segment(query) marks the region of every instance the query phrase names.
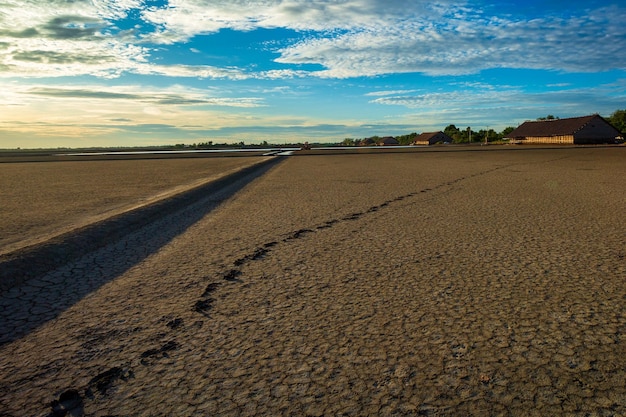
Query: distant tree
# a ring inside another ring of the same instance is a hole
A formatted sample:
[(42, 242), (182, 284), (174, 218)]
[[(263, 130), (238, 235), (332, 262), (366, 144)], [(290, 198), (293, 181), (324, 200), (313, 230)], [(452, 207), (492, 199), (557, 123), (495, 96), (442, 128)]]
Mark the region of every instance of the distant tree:
[(468, 143), (470, 140), (470, 136), (472, 141), (474, 141), (478, 138), (475, 137), (476, 133), (477, 132), (471, 131), (471, 127), (467, 127), (467, 129), (462, 130), (458, 128), (453, 124), (449, 124), (444, 130), (445, 134), (452, 138), (454, 143)]
[(626, 110), (617, 110), (606, 120), (608, 121), (621, 132), (621, 133), (626, 134)]
[(557, 120), (560, 118), (553, 115), (548, 115), (545, 117), (541, 117), (537, 118), (538, 121), (553, 120)]
[(501, 138), (504, 137), (510, 133), (516, 128), (510, 126), (508, 127), (506, 127), (500, 134)]
[(345, 138), (341, 143), (342, 146), (355, 146), (356, 144), (356, 143), (355, 139), (349, 138)]
[(409, 145), (414, 142), (416, 138), (419, 135), (415, 132), (413, 132), (407, 135), (403, 135), (396, 137), (400, 145)]
[(444, 133), (450, 137), (454, 139), (454, 136), (460, 132), (459, 130), (454, 124), (450, 124), (444, 129)]
[(444, 133), (450, 137), (452, 138), (454, 143), (458, 143), (467, 142), (468, 138), (467, 131), (462, 131), (455, 126), (454, 124), (450, 124), (444, 129)]
[(195, 145), (196, 149), (203, 149), (210, 148), (213, 144), (213, 142), (212, 141), (208, 141), (206, 142), (201, 142)]
[(475, 133), (475, 137), (473, 137), (473, 140), (477, 141), (486, 142), (494, 141), (500, 139), (499, 135), (492, 129), (484, 130), (486, 129), (482, 129)]

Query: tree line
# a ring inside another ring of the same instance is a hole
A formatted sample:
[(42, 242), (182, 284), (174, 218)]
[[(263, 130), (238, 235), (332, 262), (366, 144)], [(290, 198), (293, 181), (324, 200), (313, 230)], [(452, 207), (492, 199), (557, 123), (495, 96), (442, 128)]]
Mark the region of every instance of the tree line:
[[(502, 141), (515, 127), (510, 126), (497, 133), (494, 129), (482, 129), (475, 131), (469, 127), (461, 129), (451, 123), (442, 131), (456, 143), (491, 142), (495, 142)], [(626, 135), (626, 110), (617, 110), (605, 119), (620, 131), (624, 135)], [(346, 138), (340, 144), (344, 146), (355, 146), (373, 144), (379, 143), (382, 138), (379, 136), (373, 136), (368, 138), (360, 139)], [(394, 137), (402, 145), (409, 145), (413, 143), (419, 134), (415, 132), (408, 134)], [(546, 116), (537, 118), (538, 121), (547, 120), (557, 120), (560, 118), (551, 114)]]
[[(495, 142), (502, 141), (515, 127), (510, 126), (497, 133), (494, 129), (482, 129), (475, 131), (469, 127), (465, 128), (460, 128), (453, 124), (449, 124), (442, 131), (451, 138), (454, 143)], [(175, 144), (173, 149), (186, 149), (241, 148), (274, 147), (280, 146), (297, 147), (301, 145), (300, 143), (286, 143), (279, 145), (271, 144), (264, 140), (261, 144), (250, 143), (246, 143), (242, 141), (235, 143), (215, 143), (211, 141), (195, 143), (190, 145), (182, 143)], [(342, 141), (334, 144), (345, 146), (354, 146), (375, 145), (381, 142), (384, 138), (380, 136), (370, 136), (372, 137), (358, 139), (352, 138), (346, 138)], [(626, 110), (617, 110), (609, 116), (604, 118), (626, 136)], [(411, 133), (394, 137), (400, 145), (409, 145), (413, 143), (419, 135), (416, 131)], [(551, 114), (546, 116), (537, 118), (536, 120), (556, 120), (560, 118)]]

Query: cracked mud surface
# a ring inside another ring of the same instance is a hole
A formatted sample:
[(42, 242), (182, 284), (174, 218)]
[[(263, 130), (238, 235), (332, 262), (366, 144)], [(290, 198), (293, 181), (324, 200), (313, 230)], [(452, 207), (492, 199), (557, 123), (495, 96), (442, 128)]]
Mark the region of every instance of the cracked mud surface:
[[(296, 156), (285, 160), (171, 240), (157, 252), (136, 260), (124, 258), (124, 252), (102, 252), (65, 268), (66, 292), (109, 269), (109, 263), (130, 263), (100, 286), (49, 319), (45, 300), (56, 300), (47, 287), (50, 277), (26, 284), (0, 299), (1, 328), (7, 331), (39, 314), (41, 324), (20, 338), (6, 337), (0, 349), (0, 406), (7, 415), (477, 415), (621, 415), (626, 413), (626, 315), (624, 187), (626, 148), (563, 149), (556, 150), (460, 152), (372, 155)], [(10, 313), (33, 298), (38, 301), (20, 315)], [(141, 246), (140, 237), (125, 244)]]

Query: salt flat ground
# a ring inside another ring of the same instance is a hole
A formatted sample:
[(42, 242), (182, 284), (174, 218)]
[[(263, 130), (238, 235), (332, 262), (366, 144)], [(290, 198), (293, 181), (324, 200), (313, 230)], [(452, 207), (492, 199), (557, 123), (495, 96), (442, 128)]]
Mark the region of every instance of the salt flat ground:
[[(626, 229), (624, 181), (626, 170), (626, 147), (545, 149), (501, 148), (490, 150), (318, 156), (304, 153), (288, 158), (158, 249), (118, 271), (111, 266), (124, 261), (143, 240), (120, 244), (115, 256), (104, 250), (5, 294), (0, 300), (1, 325), (5, 328), (40, 317), (78, 286), (90, 292), (41, 324), (35, 330), (0, 347), (0, 406), (9, 415), (38, 415), (65, 409), (76, 415), (520, 415), (626, 415)], [(29, 313), (5, 314), (31, 302)]]
[(49, 161), (54, 158), (41, 158), (44, 162), (0, 163), (0, 188), (2, 195), (0, 206), (0, 255), (34, 243), (40, 242), (77, 227), (83, 226), (135, 207), (176, 193), (190, 187), (259, 161), (259, 157), (212, 157), (208, 158), (175, 158), (120, 160), (63, 160)]

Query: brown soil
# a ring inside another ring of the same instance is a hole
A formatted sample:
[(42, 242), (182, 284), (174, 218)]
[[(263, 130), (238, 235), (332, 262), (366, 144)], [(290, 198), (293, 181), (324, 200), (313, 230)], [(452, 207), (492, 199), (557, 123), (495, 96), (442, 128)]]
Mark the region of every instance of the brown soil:
[(122, 160), (54, 161), (42, 158), (45, 162), (0, 163), (0, 189), (2, 193), (2, 203), (0, 207), (0, 254), (11, 252), (22, 247), (46, 240), (53, 236), (171, 195), (259, 161), (259, 157), (213, 157), (209, 158), (185, 158)]
[[(0, 348), (0, 406), (8, 415), (38, 415), (55, 410), (80, 415), (260, 415), (605, 416), (626, 415), (626, 285), (625, 148), (502, 149), (494, 150), (321, 156), (301, 154), (290, 157), (159, 250), (118, 275), (33, 332)], [(12, 321), (27, 320), (55, 302), (52, 289), (42, 292), (53, 275), (13, 291), (0, 305), (0, 312), (35, 296), (35, 308)], [(103, 272), (102, 254), (94, 267), (86, 260), (59, 273), (78, 285), (86, 277)], [(125, 261), (117, 256), (110, 263)]]

